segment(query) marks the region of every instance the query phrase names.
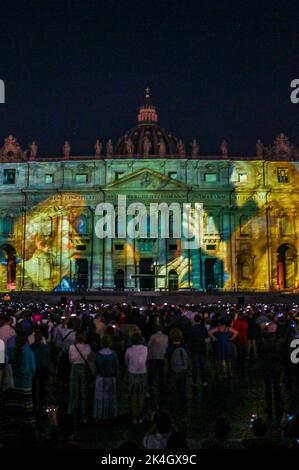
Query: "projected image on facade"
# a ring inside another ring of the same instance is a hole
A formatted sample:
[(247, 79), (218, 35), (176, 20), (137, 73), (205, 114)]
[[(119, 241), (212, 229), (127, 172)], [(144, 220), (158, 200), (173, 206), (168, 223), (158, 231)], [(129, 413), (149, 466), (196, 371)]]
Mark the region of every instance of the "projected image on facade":
[[(24, 152), (14, 136), (7, 137), (0, 151), (0, 187), (0, 291), (72, 291), (105, 289), (164, 290), (194, 289), (199, 291), (220, 290), (293, 290), (298, 288), (297, 238), (298, 228), (297, 216), (299, 201), (299, 152), (283, 133), (279, 135), (272, 146), (266, 147), (258, 140), (254, 155), (244, 157), (230, 155), (228, 142), (222, 141), (219, 155), (200, 155), (200, 147), (195, 138), (188, 147), (158, 124), (158, 115), (147, 91), (144, 105), (140, 108), (136, 125), (115, 143), (109, 139), (104, 146), (98, 139), (94, 147), (94, 154), (87, 156), (72, 155), (71, 143), (64, 142), (61, 157), (50, 158), (39, 155), (37, 143), (33, 142), (28, 150)], [(203, 204), (202, 231), (196, 235), (200, 243), (196, 249), (188, 249), (184, 244), (184, 237), (175, 237), (171, 212), (169, 220), (169, 238), (161, 238), (161, 223), (156, 237), (141, 236), (133, 240), (130, 236), (99, 239), (94, 230), (99, 219), (95, 208), (103, 202), (112, 204), (116, 208), (119, 194), (125, 195), (128, 203), (142, 203), (147, 207), (154, 203)]]

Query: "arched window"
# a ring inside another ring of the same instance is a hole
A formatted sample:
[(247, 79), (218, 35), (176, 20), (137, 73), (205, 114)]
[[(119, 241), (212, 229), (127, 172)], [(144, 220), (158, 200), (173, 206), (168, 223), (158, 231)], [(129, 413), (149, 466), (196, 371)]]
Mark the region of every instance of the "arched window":
[(240, 220), (240, 235), (243, 236), (249, 236), (251, 233), (251, 222), (250, 218), (246, 215), (241, 215)]
[(215, 216), (211, 215), (207, 215), (206, 220), (206, 233), (209, 234), (213, 234), (217, 233), (216, 218)]
[(10, 216), (6, 216), (3, 218), (2, 225), (2, 234), (5, 236), (9, 236), (12, 234), (13, 228), (13, 218)]
[(49, 262), (45, 262), (43, 265), (43, 279), (46, 280), (50, 280), (51, 278), (51, 266)]
[(48, 237), (52, 236), (52, 219), (49, 217), (44, 220), (41, 225), (41, 231), (44, 236)]
[(245, 281), (249, 281), (251, 279), (252, 275), (252, 264), (250, 258), (249, 258), (245, 256), (241, 256), (238, 260), (238, 274), (239, 282)]
[(86, 235), (88, 231), (87, 217), (83, 215), (81, 215), (75, 219), (75, 228), (76, 232), (80, 235)]
[(178, 273), (174, 270), (170, 270), (168, 274), (168, 284), (169, 290), (178, 290), (179, 286), (179, 282)]
[(294, 231), (293, 222), (292, 217), (286, 214), (282, 214), (280, 217), (280, 232), (282, 236), (292, 235)]

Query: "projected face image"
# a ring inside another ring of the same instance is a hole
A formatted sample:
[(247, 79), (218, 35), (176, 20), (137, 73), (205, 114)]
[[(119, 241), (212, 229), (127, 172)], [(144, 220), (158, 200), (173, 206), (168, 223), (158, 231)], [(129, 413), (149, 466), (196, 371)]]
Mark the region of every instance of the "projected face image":
[[(71, 261), (82, 256), (76, 251), (76, 246), (81, 244), (81, 238), (77, 231), (77, 221), (83, 211), (83, 207), (71, 212), (71, 208), (65, 207), (60, 210), (57, 208), (57, 204), (50, 200), (46, 200), (31, 209), (26, 216), (25, 243), (20, 243), (16, 245), (16, 254), (18, 261), (18, 269), (24, 272), (20, 274), (24, 277), (26, 285), (30, 286), (30, 282), (35, 287), (45, 291), (56, 289), (60, 286), (66, 289), (70, 288), (71, 266)], [(23, 229), (24, 219), (19, 219), (14, 226), (14, 231), (16, 234)]]

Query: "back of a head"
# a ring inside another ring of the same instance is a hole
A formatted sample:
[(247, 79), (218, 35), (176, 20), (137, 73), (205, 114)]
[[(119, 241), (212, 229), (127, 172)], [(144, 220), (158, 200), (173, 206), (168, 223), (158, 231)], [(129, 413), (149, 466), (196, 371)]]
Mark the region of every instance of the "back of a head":
[(182, 341), (183, 337), (182, 331), (178, 328), (172, 328), (169, 334), (169, 336), (170, 340), (174, 343), (180, 343)]
[(111, 336), (110, 336), (107, 335), (103, 336), (101, 340), (101, 344), (102, 348), (109, 348), (109, 350), (112, 346), (113, 341)]
[(140, 332), (139, 331), (135, 331), (137, 332), (134, 332), (131, 338), (132, 344), (133, 345), (141, 345), (142, 343), (142, 336)]
[(76, 342), (79, 343), (84, 343), (86, 338), (85, 332), (81, 330), (80, 330), (76, 332)]
[(217, 439), (223, 440), (227, 438), (229, 434), (231, 429), (230, 424), (227, 418), (225, 417), (219, 417), (216, 421), (214, 427), (214, 432)]
[(185, 434), (180, 431), (176, 431), (171, 434), (168, 439), (166, 449), (171, 450), (184, 450), (189, 448), (187, 443)]
[(166, 411), (159, 411), (155, 413), (154, 417), (154, 421), (157, 428), (157, 431), (161, 434), (166, 434), (170, 432), (171, 430), (171, 418), (168, 412)]
[(267, 431), (267, 426), (265, 422), (264, 422), (262, 418), (257, 418), (253, 421), (252, 426), (252, 430), (253, 434), (257, 437), (264, 437)]
[(194, 323), (198, 324), (201, 323), (202, 317), (197, 313), (194, 317)]

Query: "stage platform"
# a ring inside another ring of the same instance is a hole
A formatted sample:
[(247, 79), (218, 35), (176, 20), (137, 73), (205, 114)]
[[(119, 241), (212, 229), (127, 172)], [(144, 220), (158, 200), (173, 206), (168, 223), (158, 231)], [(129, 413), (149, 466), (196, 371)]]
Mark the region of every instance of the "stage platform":
[[(108, 304), (125, 303), (130, 304), (134, 303), (139, 306), (144, 306), (151, 302), (158, 304), (168, 303), (169, 304), (209, 304), (219, 302), (242, 305), (257, 303), (264, 303), (287, 304), (294, 303), (299, 305), (299, 293), (289, 292), (204, 292), (189, 291), (169, 292), (146, 291), (138, 292), (103, 291), (90, 291), (74, 293), (64, 292), (55, 293), (31, 292), (9, 293), (11, 300), (28, 303), (33, 302), (40, 303), (55, 304), (60, 301), (79, 300), (84, 300), (91, 303), (101, 303)], [(4, 293), (1, 296), (3, 299)]]

